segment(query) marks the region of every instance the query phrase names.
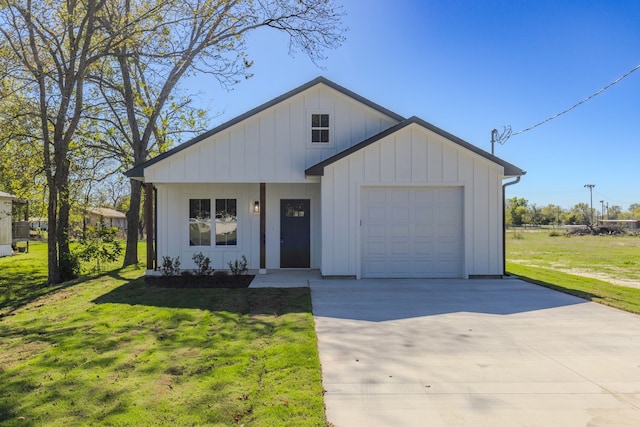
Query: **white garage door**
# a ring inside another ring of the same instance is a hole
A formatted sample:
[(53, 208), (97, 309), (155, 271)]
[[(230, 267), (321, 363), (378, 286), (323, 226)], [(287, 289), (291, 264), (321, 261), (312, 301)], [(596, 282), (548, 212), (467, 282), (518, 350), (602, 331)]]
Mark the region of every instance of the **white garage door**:
[(462, 277), (463, 253), (463, 229), (462, 225), (463, 199), (462, 187), (362, 187), (362, 277), (373, 278), (453, 278)]

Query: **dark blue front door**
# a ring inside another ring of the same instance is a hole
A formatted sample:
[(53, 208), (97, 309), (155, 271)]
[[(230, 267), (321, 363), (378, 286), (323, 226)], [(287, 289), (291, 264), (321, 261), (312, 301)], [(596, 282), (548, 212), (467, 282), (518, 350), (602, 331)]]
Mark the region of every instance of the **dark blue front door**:
[(281, 241), (280, 264), (280, 268), (310, 268), (310, 200), (306, 199), (296, 199), (294, 200), (281, 200)]

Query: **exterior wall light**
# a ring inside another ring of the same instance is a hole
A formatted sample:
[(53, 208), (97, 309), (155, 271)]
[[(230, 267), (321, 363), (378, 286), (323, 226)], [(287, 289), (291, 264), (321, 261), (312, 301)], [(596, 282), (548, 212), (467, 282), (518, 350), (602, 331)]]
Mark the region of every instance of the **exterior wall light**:
[(260, 202), (258, 201), (254, 201), (253, 206), (253, 213), (255, 214), (259, 214), (260, 212)]

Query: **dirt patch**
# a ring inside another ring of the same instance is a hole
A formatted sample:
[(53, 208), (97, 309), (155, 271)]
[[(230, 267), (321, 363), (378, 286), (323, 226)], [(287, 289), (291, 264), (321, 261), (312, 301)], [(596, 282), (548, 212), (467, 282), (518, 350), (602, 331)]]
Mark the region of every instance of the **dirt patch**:
[(615, 285), (636, 288), (640, 289), (640, 282), (635, 280), (615, 278), (608, 274), (601, 272), (596, 272), (588, 269), (572, 268), (563, 268), (561, 265), (555, 264), (551, 266), (542, 266), (524, 262), (521, 260), (511, 260), (512, 263), (535, 268), (539, 267), (544, 268), (550, 268), (557, 271), (569, 274), (605, 281)]
[(640, 289), (640, 282), (626, 279), (621, 279), (615, 278), (605, 273), (590, 271), (590, 270), (574, 268), (570, 269), (563, 269), (559, 268), (556, 270), (571, 274), (591, 278), (600, 280), (608, 282), (615, 285), (637, 288)]

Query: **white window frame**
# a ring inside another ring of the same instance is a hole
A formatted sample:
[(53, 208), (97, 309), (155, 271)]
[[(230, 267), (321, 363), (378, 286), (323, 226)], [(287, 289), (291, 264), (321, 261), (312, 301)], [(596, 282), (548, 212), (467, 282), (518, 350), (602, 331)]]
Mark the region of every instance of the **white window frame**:
[[(308, 110), (307, 113), (306, 139), (307, 143), (307, 147), (314, 148), (334, 148), (335, 146), (334, 130), (335, 126), (335, 116), (332, 111), (318, 109), (320, 110)], [(312, 142), (312, 130), (328, 130), (329, 138), (329, 142)], [(312, 126), (312, 119), (313, 115), (327, 115), (329, 119), (329, 127), (316, 127)]]
[[(241, 237), (243, 232), (241, 228), (243, 213), (240, 204), (244, 200), (239, 194), (235, 193), (231, 194), (222, 192), (224, 193), (189, 193), (183, 195), (183, 211), (182, 218), (189, 218), (190, 200), (195, 199), (206, 199), (210, 200), (211, 206), (211, 240), (210, 245), (190, 245), (190, 226), (188, 222), (184, 223), (186, 237), (183, 237), (183, 249), (186, 253), (202, 251), (232, 252), (242, 250), (241, 245)], [(232, 199), (236, 200), (236, 222), (237, 226), (236, 237), (236, 245), (216, 245), (215, 205), (216, 201), (222, 199)]]

